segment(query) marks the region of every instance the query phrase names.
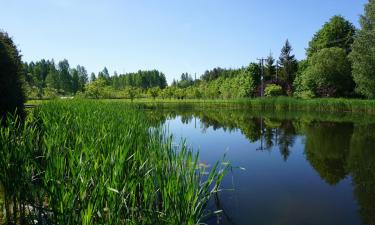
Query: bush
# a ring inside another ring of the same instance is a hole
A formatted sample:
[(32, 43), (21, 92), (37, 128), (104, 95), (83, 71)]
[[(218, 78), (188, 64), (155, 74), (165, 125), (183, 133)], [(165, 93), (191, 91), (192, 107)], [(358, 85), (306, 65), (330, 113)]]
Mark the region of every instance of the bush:
[(268, 97), (274, 97), (283, 95), (283, 91), (281, 86), (274, 84), (269, 84), (265, 89), (265, 96)]

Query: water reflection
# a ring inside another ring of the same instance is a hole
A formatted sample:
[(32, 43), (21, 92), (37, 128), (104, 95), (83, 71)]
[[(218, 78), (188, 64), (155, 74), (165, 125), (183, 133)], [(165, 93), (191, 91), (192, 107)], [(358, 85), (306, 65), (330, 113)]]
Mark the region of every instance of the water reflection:
[[(310, 165), (326, 185), (333, 187), (335, 191), (344, 193), (346, 189), (345, 182), (348, 181), (348, 187), (352, 189), (348, 198), (356, 199), (358, 214), (353, 206), (337, 205), (337, 211), (343, 212), (347, 211), (347, 215), (327, 215), (327, 217), (342, 217), (340, 224), (375, 224), (375, 124), (367, 122), (365, 118), (361, 120), (356, 117), (351, 121), (351, 117), (341, 117), (335, 118), (333, 123), (329, 118), (319, 116), (315, 117), (299, 115), (295, 120), (283, 115), (272, 115), (264, 116), (260, 114), (235, 110), (187, 110), (165, 109), (149, 111), (150, 117), (159, 122), (163, 123), (167, 120), (180, 119), (182, 124), (190, 124), (199, 122), (199, 128), (203, 134), (210, 129), (214, 131), (222, 130), (227, 133), (239, 131), (251, 143), (257, 143), (253, 150), (272, 152), (278, 149), (283, 161), (287, 162), (293, 152), (300, 148), (294, 146), (300, 137), (302, 144), (302, 153)], [(233, 216), (229, 211), (241, 211), (241, 209), (225, 210), (224, 219), (219, 223), (228, 224), (246, 224), (245, 220), (241, 219), (244, 215)], [(223, 201), (215, 200), (220, 206), (227, 209), (226, 205), (234, 204), (224, 196)], [(315, 192), (317, 198), (323, 198), (318, 193), (324, 186), (320, 185), (309, 193)], [(318, 222), (320, 218), (314, 218), (304, 224), (325, 224)], [(288, 224), (291, 220), (286, 220), (282, 222), (279, 221), (275, 224)], [(338, 220), (331, 219), (326, 224), (336, 223)], [(252, 219), (258, 224), (262, 224), (261, 220)], [(361, 220), (354, 219), (359, 215)], [(300, 207), (307, 207), (301, 203)], [(302, 194), (309, 195), (308, 191)], [(308, 183), (303, 188), (307, 189)], [(239, 194), (243, 198), (247, 197)]]

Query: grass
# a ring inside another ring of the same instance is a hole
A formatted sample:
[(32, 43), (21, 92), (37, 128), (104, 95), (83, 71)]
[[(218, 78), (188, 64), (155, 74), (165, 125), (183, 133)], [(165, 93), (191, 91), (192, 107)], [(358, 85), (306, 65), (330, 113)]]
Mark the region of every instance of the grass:
[(333, 112), (358, 113), (375, 114), (375, 100), (344, 99), (342, 98), (329, 98), (307, 99), (301, 99), (289, 97), (275, 97), (273, 98), (233, 99), (195, 100), (190, 99), (186, 100), (178, 100), (174, 99), (170, 100), (155, 99), (157, 100), (147, 99), (138, 99), (134, 101), (140, 103), (175, 104), (190, 104), (196, 107), (211, 107), (218, 108), (216, 107), (231, 108), (241, 108), (255, 110), (271, 111), (304, 112), (327, 112), (331, 113)]
[(198, 156), (181, 144), (177, 146), (173, 145), (173, 139), (160, 129), (151, 127), (144, 113), (129, 105), (119, 102), (92, 101), (86, 100), (72, 100), (68, 101), (48, 101), (31, 111), (23, 124), (14, 118), (9, 120), (7, 126), (0, 129), (0, 181), (4, 187), (7, 222), (33, 224), (37, 222), (55, 224), (199, 224), (212, 213), (206, 210), (207, 203), (214, 193), (218, 192), (220, 183), (227, 170), (227, 165), (218, 163), (207, 174), (204, 167), (199, 167)]
[[(158, 104), (167, 104), (171, 105), (182, 104), (191, 104), (197, 107), (210, 107), (241, 108), (270, 111), (285, 111), (294, 112), (298, 111), (305, 112), (327, 112), (334, 113), (339, 112), (364, 114), (375, 114), (375, 100), (348, 99), (340, 98), (328, 98), (306, 99), (301, 99), (289, 97), (276, 97), (272, 98), (223, 99), (187, 99), (183, 100), (173, 99), (162, 99), (158, 98), (154, 99), (147, 98), (135, 99), (133, 103), (145, 103), (149, 104), (153, 103)], [(129, 99), (115, 99), (109, 100), (101, 100), (108, 102), (131, 102)], [(28, 102), (28, 104), (39, 104), (44, 101), (33, 100)]]

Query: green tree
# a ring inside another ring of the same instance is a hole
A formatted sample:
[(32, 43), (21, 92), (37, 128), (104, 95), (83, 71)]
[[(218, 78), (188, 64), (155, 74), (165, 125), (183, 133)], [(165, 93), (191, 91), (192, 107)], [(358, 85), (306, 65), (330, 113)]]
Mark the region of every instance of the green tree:
[(155, 87), (153, 88), (149, 88), (148, 91), (149, 95), (154, 99), (159, 96), (161, 91), (159, 87)]
[(286, 40), (286, 41), (282, 49), (281, 48), (281, 53), (279, 59), (280, 64), (281, 68), (281, 77), (289, 84), (293, 84), (298, 67), (298, 64), (296, 58), (295, 60), (295, 56), (291, 53), (293, 49), (292, 48), (289, 42), (289, 40)]
[(309, 61), (309, 65), (302, 75), (302, 85), (304, 85), (303, 89), (312, 91), (314, 93), (318, 96), (323, 97), (348, 96), (352, 93), (354, 87), (354, 83), (351, 74), (351, 66), (349, 61), (345, 50), (337, 47), (331, 48), (326, 48), (313, 55)]
[(351, 46), (353, 42), (356, 31), (354, 25), (341, 16), (334, 16), (315, 34), (313, 38), (309, 43), (309, 45), (306, 51), (308, 57), (312, 57), (312, 55), (325, 48), (338, 47), (344, 49), (348, 54), (351, 50)]
[(64, 59), (58, 63), (58, 70), (60, 85), (59, 85), (61, 88), (65, 93), (70, 93), (72, 90), (72, 78), (70, 74), (70, 66), (68, 60)]
[(90, 98), (97, 98), (95, 99), (103, 98), (105, 94), (104, 93), (106, 85), (106, 80), (103, 79), (103, 78), (99, 78), (94, 81), (93, 81), (86, 85), (86, 96)]
[(78, 65), (76, 69), (77, 70), (79, 79), (78, 80), (78, 91), (84, 91), (84, 87), (85, 85), (88, 81), (88, 75), (87, 71), (84, 66), (82, 66)]
[(353, 49), (350, 55), (353, 71), (353, 77), (356, 84), (356, 91), (361, 94), (369, 98), (375, 98), (375, 52), (374, 48), (375, 38), (375, 0), (370, 0), (368, 4), (366, 4), (365, 9), (365, 14), (360, 18), (361, 29), (358, 33), (356, 37), (352, 46)]
[(76, 94), (78, 90), (79, 92), (80, 87), (79, 80), (79, 75), (77, 69), (73, 69), (71, 70), (72, 78), (71, 82), (72, 84), (72, 89), (71, 89), (74, 95), (75, 94)]
[(272, 53), (270, 53), (266, 60), (265, 71), (265, 80), (268, 80), (272, 79), (276, 72), (275, 61), (275, 60), (272, 55)]
[(12, 40), (7, 33), (0, 31), (0, 112), (1, 120), (5, 119), (7, 113), (15, 113), (16, 111), (21, 114), (23, 112), (25, 99), (24, 93), (22, 87), (21, 77), (22, 73), (22, 67), (21, 56), (15, 45)]
[(96, 80), (96, 78), (95, 73), (92, 72), (90, 76), (90, 82), (92, 82)]
[(108, 85), (109, 83), (110, 85), (110, 76), (107, 68), (105, 67), (104, 66), (103, 70), (98, 73), (98, 78), (104, 79)]
[(60, 88), (59, 83), (59, 79), (58, 75), (56, 71), (50, 71), (47, 76), (45, 81), (46, 85), (48, 88), (52, 88), (58, 90)]

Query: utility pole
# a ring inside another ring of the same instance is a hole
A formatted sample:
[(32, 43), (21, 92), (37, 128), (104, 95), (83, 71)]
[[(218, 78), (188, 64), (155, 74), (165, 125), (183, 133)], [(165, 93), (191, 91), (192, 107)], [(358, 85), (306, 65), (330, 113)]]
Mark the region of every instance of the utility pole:
[(264, 93), (263, 95), (264, 89), (263, 79), (264, 77), (264, 61), (267, 59), (263, 58), (258, 58), (259, 62), (260, 62), (261, 70), (261, 97), (263, 97)]
[(279, 64), (279, 60), (277, 60), (276, 63), (276, 81), (278, 81), (278, 74)]

